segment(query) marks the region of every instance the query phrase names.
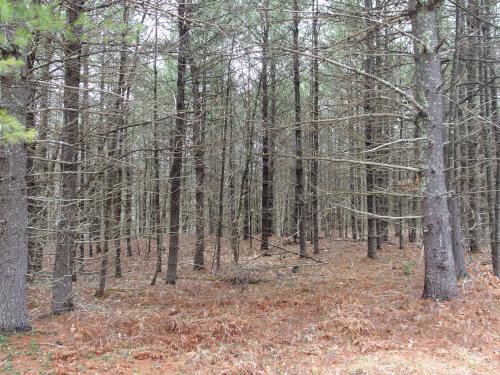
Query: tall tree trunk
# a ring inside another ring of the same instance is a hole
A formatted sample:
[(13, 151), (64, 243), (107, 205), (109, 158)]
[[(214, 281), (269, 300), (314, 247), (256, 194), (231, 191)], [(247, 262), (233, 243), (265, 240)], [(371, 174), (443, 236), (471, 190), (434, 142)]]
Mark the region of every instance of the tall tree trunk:
[[(122, 201), (121, 180), (123, 171), (120, 165), (112, 165), (105, 174), (105, 178), (106, 184), (104, 198), (104, 221), (105, 225), (104, 232), (104, 243), (99, 282), (98, 288), (95, 294), (98, 298), (103, 296), (106, 283), (109, 246), (114, 242), (115, 254), (115, 277), (121, 277), (121, 215)], [(118, 81), (115, 90), (115, 99), (111, 118), (113, 127), (110, 135), (111, 139), (107, 150), (108, 158), (114, 162), (121, 157), (123, 128), (125, 116), (124, 111), (125, 80), (127, 60), (126, 42), (127, 30), (125, 29), (121, 35), (121, 46), (118, 73)], [(123, 23), (128, 24), (128, 7), (124, 1), (123, 6)]]
[[(127, 0), (123, 0), (123, 16), (122, 21), (125, 27), (121, 34), (121, 39), (120, 58), (118, 76), (118, 84), (116, 90), (115, 112), (116, 122), (118, 129), (116, 132), (116, 141), (114, 138), (112, 143), (116, 142), (116, 147), (112, 146), (112, 153), (114, 158), (119, 160), (123, 151), (124, 133), (125, 116), (126, 116), (124, 105), (126, 92), (126, 81), (125, 83), (127, 64), (127, 40), (128, 28), (129, 8), (127, 4)], [(122, 185), (123, 169), (120, 162), (112, 168), (112, 178), (114, 183), (112, 197), (113, 203), (113, 232), (115, 251), (115, 277), (122, 277), (121, 266), (121, 228), (122, 206)]]
[(185, 3), (181, 1), (178, 5), (178, 26), (179, 42), (177, 60), (177, 76), (176, 109), (175, 132), (174, 130), (172, 153), (172, 162), (170, 172), (170, 208), (169, 245), (168, 264), (166, 278), (166, 284), (175, 284), (177, 279), (177, 266), (179, 246), (179, 225), (181, 194), (181, 176), (183, 153), (183, 146), (185, 134), (185, 124), (186, 120), (185, 99), (186, 70), (187, 62), (187, 47), (189, 44), (189, 36), (188, 13), (186, 7), (191, 6), (189, 1)]
[[(38, 237), (37, 229), (40, 207), (37, 198), (40, 194), (40, 185), (35, 176), (35, 172), (36, 164), (34, 160), (37, 149), (35, 142), (27, 147), (26, 183), (27, 189), (28, 215), (29, 224), (27, 229), (28, 247), (28, 273), (30, 278), (34, 277), (35, 273), (41, 271), (42, 265), (43, 248), (40, 243)], [(36, 58), (36, 52), (39, 41), (39, 33), (36, 32), (30, 47), (31, 51), (27, 54), (25, 68), (26, 72), (25, 76), (27, 92), (27, 109), (25, 117), (26, 129), (36, 129), (36, 122), (35, 105), (37, 93), (34, 74), (34, 65)]]
[[(229, 133), (229, 172), (228, 183), (229, 195), (228, 193), (229, 206), (230, 246), (233, 256), (234, 263), (237, 264), (239, 259), (239, 231), (238, 218), (236, 212), (236, 204), (235, 167), (235, 162), (236, 162), (234, 142), (235, 142), (234, 135), (234, 129), (233, 112), (231, 113), (231, 117)], [(232, 111), (232, 105), (230, 109)]]
[(79, 140), (78, 130), (79, 106), (80, 62), (81, 45), (79, 38), (81, 31), (77, 22), (83, 11), (84, 0), (67, 0), (67, 24), (73, 35), (65, 41), (64, 47), (65, 63), (64, 114), (64, 123), (61, 136), (62, 146), (61, 160), (62, 184), (62, 195), (64, 202), (61, 207), (59, 220), (56, 232), (57, 242), (54, 266), (53, 281), (52, 313), (57, 314), (73, 308), (73, 301), (72, 280), (77, 218), (78, 207), (75, 201), (77, 192), (78, 180), (77, 152), (75, 148)]
[[(399, 249), (404, 250), (404, 237), (403, 233), (404, 221), (403, 216), (404, 218), (404, 204), (405, 196), (400, 196), (396, 198), (397, 206), (397, 213), (400, 218), (395, 224), (396, 228), (395, 233), (399, 240)], [(403, 139), (405, 134), (404, 129), (404, 121), (405, 120), (401, 119), (399, 125), (399, 139)], [(403, 179), (403, 173), (400, 169), (398, 172), (398, 182), (401, 183)]]
[(295, 119), (295, 152), (296, 156), (295, 179), (296, 192), (295, 193), (296, 214), (298, 229), (300, 252), (300, 256), (304, 258), (307, 254), (306, 241), (306, 237), (305, 198), (305, 180), (302, 156), (303, 152), (302, 147), (301, 103), (300, 90), (300, 75), (299, 46), (299, 13), (298, 0), (293, 0), (293, 76)]
[(255, 97), (254, 96), (253, 105), (248, 107), (246, 123), (245, 129), (248, 129), (246, 136), (245, 149), (245, 165), (242, 177), (240, 196), (240, 205), (243, 218), (243, 240), (252, 239), (251, 222), (250, 194), (251, 192), (250, 188), (252, 175), (251, 173), (253, 154), (253, 150), (254, 142), (253, 144), (254, 130), (254, 120), (256, 115), (258, 99), (262, 85), (262, 71), (259, 79)]
[[(37, 127), (38, 133), (38, 139), (43, 141), (47, 139), (47, 135), (49, 123), (50, 113), (48, 109), (50, 97), (50, 89), (45, 85), (39, 88), (39, 104), (40, 114), (39, 123)], [(33, 233), (33, 235), (28, 235), (28, 251), (31, 253), (29, 257), (32, 262), (27, 266), (32, 268), (27, 272), (38, 272), (42, 270), (44, 249), (43, 242), (39, 233)], [(39, 231), (46, 228), (48, 209), (47, 205), (38, 203), (33, 199), (33, 207), (28, 206), (28, 210), (33, 210), (28, 213), (29, 220), (29, 224), (35, 230)], [(48, 150), (47, 143), (41, 142), (36, 147), (35, 154), (42, 159), (49, 159), (50, 157)], [(37, 186), (32, 186), (32, 194), (29, 193), (31, 187), (27, 187), (28, 196), (33, 195), (42, 194), (41, 188), (46, 181), (40, 178), (36, 180), (34, 178), (32, 183)], [(41, 79), (48, 85), (52, 78), (51, 71), (51, 64), (48, 62), (41, 68)], [(45, 57), (47, 61), (52, 60), (53, 51), (53, 47), (50, 41), (45, 42), (46, 53)], [(48, 163), (43, 162), (39, 162), (35, 169), (39, 173), (44, 174), (50, 170)], [(30, 156), (28, 148), (28, 159)]]
[[(500, 116), (498, 112), (499, 107), (497, 86), (498, 84), (497, 74), (498, 68), (498, 59), (495, 60), (494, 48), (495, 44), (488, 25), (486, 32), (486, 56), (488, 61), (486, 65), (487, 75), (489, 79), (485, 82), (489, 81), (490, 99), (490, 113), (492, 126), (494, 149), (495, 160), (492, 166), (493, 172), (495, 176), (493, 189), (495, 190), (494, 202), (488, 202), (489, 205), (494, 205), (493, 220), (491, 227), (492, 233), (490, 243), (493, 271), (494, 276), (500, 277)], [(494, 12), (495, 4), (490, 2), (490, 0), (486, 0), (486, 8), (488, 20), (494, 20), (495, 14)]]
[(319, 162), (317, 158), (319, 155), (319, 128), (318, 124), (319, 114), (319, 62), (317, 56), (319, 52), (318, 45), (318, 36), (319, 32), (318, 27), (318, 0), (312, 0), (312, 9), (313, 13), (312, 30), (313, 57), (311, 69), (312, 89), (312, 119), (313, 123), (312, 138), (312, 144), (313, 148), (312, 153), (313, 159), (311, 163), (311, 185), (312, 193), (311, 200), (312, 222), (312, 236), (313, 250), (314, 254), (319, 254), (319, 215), (318, 186)]
[(269, 0), (266, 0), (263, 5), (264, 9), (262, 53), (262, 71), (261, 75), (262, 83), (262, 126), (263, 130), (262, 147), (262, 183), (261, 200), (262, 204), (261, 217), (261, 251), (267, 254), (269, 247), (269, 205), (269, 199), (270, 149), (269, 145), (270, 137), (269, 120), (268, 111), (269, 107), (268, 88), (268, 53), (269, 31), (268, 13), (269, 5)]
[(163, 247), (161, 222), (160, 185), (160, 159), (158, 137), (159, 139), (158, 126), (158, 82), (157, 59), (158, 37), (158, 11), (155, 9), (155, 27), (153, 61), (153, 178), (153, 200), (152, 198), (153, 208), (152, 216), (154, 223), (154, 230), (156, 242), (156, 261), (155, 272), (151, 284), (155, 285), (157, 277), (162, 273), (162, 259)]
[(216, 273), (220, 273), (221, 269), (221, 244), (223, 232), (223, 223), (224, 201), (224, 188), (225, 176), (226, 154), (227, 133), (228, 125), (231, 120), (231, 104), (230, 99), (232, 82), (231, 81), (231, 60), (232, 56), (231, 55), (228, 64), (227, 79), (226, 88), (224, 110), (224, 123), (222, 137), (221, 173), (219, 183), (218, 212), (218, 216), (216, 240)]
[[(377, 198), (374, 193), (375, 185), (375, 168), (370, 164), (366, 164), (366, 187), (367, 195), (366, 199), (367, 203), (367, 225), (368, 229), (367, 240), (367, 254), (369, 258), (377, 259), (377, 220), (375, 216), (377, 209), (376, 204)], [(374, 122), (370, 115), (374, 112), (373, 103), (373, 99), (375, 84), (370, 77), (365, 77), (365, 97), (364, 112), (369, 115), (366, 121), (365, 130), (365, 146), (368, 151), (373, 147), (375, 136)], [(365, 71), (372, 75), (374, 71), (374, 34), (371, 30), (367, 36), (367, 56), (365, 60)], [(365, 0), (365, 7), (370, 13), (372, 8), (372, 0)], [(368, 152), (366, 158), (369, 162), (372, 157), (372, 153)]]
[[(0, 133), (0, 332), (8, 332), (29, 330), (30, 328), (27, 317), (27, 292), (26, 275), (28, 267), (27, 227), (28, 213), (26, 194), (26, 165), (27, 159), (25, 146), (20, 143), (5, 143)], [(26, 120), (25, 110), (27, 103), (28, 96), (26, 84), (15, 73), (3, 72), (0, 75), (0, 109), (3, 113), (0, 116), (10, 115), (15, 117), (22, 122)], [(2, 50), (2, 58), (11, 57), (18, 58), (16, 51), (8, 51)]]
[(450, 192), (448, 202), (450, 217), (453, 255), (456, 269), (457, 277), (462, 278), (466, 277), (467, 273), (464, 254), (464, 245), (462, 235), (462, 229), (460, 215), (459, 199), (456, 190), (456, 136), (455, 134), (457, 125), (452, 124), (453, 120), (458, 121), (458, 107), (457, 103), (459, 102), (457, 87), (454, 83), (458, 81), (460, 73), (459, 68), (461, 63), (460, 60), (461, 55), (460, 41), (462, 37), (463, 27), (460, 7), (456, 5), (455, 30), (455, 49), (451, 74), (451, 81), (452, 83), (450, 93), (451, 98), (448, 116), (450, 125), (447, 133), (443, 133), (447, 136), (447, 143), (445, 150), (447, 172), (446, 176), (447, 182), (447, 188)]
[(204, 142), (205, 134), (203, 114), (203, 101), (205, 96), (205, 92), (200, 93), (199, 70), (198, 66), (194, 60), (192, 55), (189, 62), (192, 81), (193, 122), (194, 163), (196, 184), (195, 199), (195, 225), (196, 239), (193, 270), (199, 270), (205, 267), (204, 257), (205, 247), (205, 185)]
[[(451, 236), (449, 214), (446, 193), (443, 147), (443, 109), (441, 89), (442, 81), (440, 62), (438, 52), (437, 24), (436, 15), (440, 0), (435, 0), (430, 3), (419, 0), (410, 0), (409, 7), (412, 24), (412, 34), (420, 40), (415, 45), (415, 57), (417, 89), (422, 94), (416, 94), (421, 106), (417, 115), (420, 123), (425, 131), (429, 143), (425, 149), (424, 154), (425, 168), (422, 174), (421, 183), (425, 184), (425, 189), (422, 207), (423, 225), (423, 237), (425, 257), (425, 281), (423, 297), (439, 300), (447, 300), (453, 298), (457, 293), (456, 274), (451, 245)], [(420, 39), (425, 36), (424, 40)]]
[(270, 118), (269, 147), (269, 163), (268, 186), (268, 223), (269, 235), (273, 235), (275, 232), (275, 214), (274, 203), (275, 199), (274, 180), (276, 165), (275, 166), (276, 161), (274, 156), (275, 150), (275, 138), (277, 134), (276, 130), (277, 110), (277, 95), (276, 90), (277, 86), (276, 75), (276, 59), (273, 57), (271, 62), (270, 73), (271, 98), (270, 111), (271, 111)]
[[(79, 129), (80, 139), (79, 166), (79, 190), (80, 194), (79, 205), (79, 244), (78, 271), (83, 270), (84, 266), (85, 246), (85, 234), (87, 233), (89, 237), (89, 247), (91, 243), (90, 238), (90, 229), (87, 224), (88, 216), (88, 190), (86, 187), (87, 179), (86, 175), (87, 167), (87, 153), (89, 145), (86, 139), (89, 129), (89, 108), (90, 104), (89, 85), (89, 47), (86, 45), (82, 51), (82, 65), (83, 75), (80, 79), (83, 81), (82, 108), (80, 112), (80, 131)], [(76, 281), (76, 272), (74, 272), (73, 281)]]
[[(479, 145), (478, 138), (476, 134), (477, 122), (475, 116), (468, 116), (467, 127), (467, 153), (469, 164), (468, 178), (469, 210), (467, 219), (469, 232), (468, 243), (469, 252), (478, 252), (480, 249), (480, 201), (479, 190), (480, 184), (478, 158)], [(476, 0), (468, 0), (467, 28), (468, 34), (467, 58), (465, 65), (468, 84), (467, 87), (467, 104), (468, 108), (471, 113), (477, 113), (479, 108), (477, 88), (479, 87), (478, 83), (478, 64), (476, 60), (480, 55), (479, 46), (480, 40), (480, 33), (479, 20), (477, 19), (479, 7)]]

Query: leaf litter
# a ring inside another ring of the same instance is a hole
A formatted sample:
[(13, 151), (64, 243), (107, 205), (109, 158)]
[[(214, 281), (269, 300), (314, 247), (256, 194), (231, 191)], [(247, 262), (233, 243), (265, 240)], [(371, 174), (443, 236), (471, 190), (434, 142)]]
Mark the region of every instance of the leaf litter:
[[(8, 338), (8, 345), (0, 348), (0, 363), (18, 373), (31, 374), (368, 374), (487, 374), (500, 373), (500, 283), (490, 272), (487, 252), (469, 258), (469, 277), (459, 283), (461, 295), (451, 302), (441, 303), (420, 299), (423, 283), (423, 262), (421, 250), (416, 246), (408, 246), (405, 252), (388, 243), (380, 253), (380, 259), (375, 261), (365, 257), (365, 243), (345, 240), (332, 242), (322, 238), (321, 263), (306, 259), (301, 261), (292, 253), (271, 250), (271, 256), (260, 257), (256, 240), (252, 248), (243, 240), (240, 266), (231, 264), (229, 248), (223, 248), (223, 272), (215, 277), (209, 270), (192, 271), (193, 238), (183, 237), (181, 244), (179, 271), (180, 278), (176, 286), (169, 286), (158, 280), (154, 287), (149, 284), (156, 263), (153, 254), (147, 259), (144, 243), (134, 244), (142, 247), (141, 256), (122, 257), (123, 279), (110, 276), (105, 296), (99, 299), (94, 297), (99, 257), (90, 260), (75, 284), (75, 310), (57, 317), (49, 317), (50, 289), (47, 283), (33, 283), (29, 289), (33, 332)], [(291, 244), (286, 247), (296, 252), (298, 246)], [(211, 252), (207, 251), (209, 266)], [(282, 239), (272, 238), (277, 244)], [(115, 268), (110, 264), (109, 273)]]

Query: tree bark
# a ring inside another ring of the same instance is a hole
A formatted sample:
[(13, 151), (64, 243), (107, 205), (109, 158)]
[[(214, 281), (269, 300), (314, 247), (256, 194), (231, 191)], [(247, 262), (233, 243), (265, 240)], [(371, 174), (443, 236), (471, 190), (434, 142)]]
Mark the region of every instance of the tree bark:
[(56, 314), (73, 309), (73, 302), (72, 279), (78, 209), (76, 202), (77, 195), (78, 177), (77, 152), (75, 147), (78, 142), (79, 137), (78, 133), (80, 69), (80, 61), (81, 45), (79, 38), (81, 30), (77, 22), (83, 11), (84, 0), (67, 0), (67, 25), (75, 36), (67, 39), (64, 45), (65, 65), (64, 112), (64, 122), (61, 139), (63, 143), (61, 152), (62, 194), (64, 201), (61, 207), (56, 233), (57, 239), (53, 279), (52, 313)]
[(300, 249), (300, 256), (304, 258), (307, 254), (306, 237), (305, 198), (305, 183), (304, 170), (302, 156), (303, 152), (302, 147), (301, 105), (300, 88), (300, 72), (299, 49), (299, 13), (298, 0), (293, 0), (293, 7), (293, 76), (294, 98), (295, 126), (295, 153), (296, 157), (295, 176), (295, 185), (296, 189), (295, 194), (296, 219), (297, 219), (299, 243)]
[[(13, 144), (4, 143), (0, 136), (0, 332), (26, 331), (30, 329), (27, 313), (27, 288), (26, 275), (28, 267), (28, 252), (26, 231), (27, 227), (28, 213), (26, 194), (26, 165), (27, 159), (25, 146), (19, 143)], [(18, 120), (22, 122), (26, 119), (25, 112), (27, 97), (27, 91), (26, 84), (13, 73), (0, 76), (0, 109), (5, 111), (10, 115), (16, 116)], [(9, 56), (3, 51), (3, 57), (18, 57), (15, 51), (11, 52)]]
[(177, 60), (176, 113), (175, 128), (172, 143), (172, 162), (170, 172), (170, 207), (169, 246), (168, 263), (166, 277), (166, 284), (175, 284), (177, 279), (177, 266), (179, 246), (179, 225), (181, 194), (181, 175), (183, 155), (183, 146), (185, 134), (186, 111), (185, 106), (185, 91), (186, 77), (187, 55), (187, 47), (189, 43), (189, 36), (188, 13), (186, 9), (189, 3), (179, 2), (178, 7), (178, 26), (179, 42)]
[[(367, 195), (366, 199), (367, 209), (367, 254), (369, 258), (377, 259), (377, 219), (373, 216), (377, 211), (377, 197), (374, 193), (375, 185), (375, 167), (367, 163), (366, 168), (366, 187)], [(365, 71), (370, 74), (374, 74), (374, 34), (371, 30), (366, 37), (367, 49), (368, 54), (365, 60)], [(371, 78), (365, 76), (365, 92), (364, 113), (371, 115), (374, 111), (372, 98), (375, 84)], [(365, 148), (369, 151), (373, 146), (375, 135), (374, 122), (372, 117), (368, 116), (365, 128)], [(365, 7), (370, 13), (372, 8), (372, 0), (365, 0)], [(372, 157), (372, 153), (368, 152), (366, 157), (369, 162)]]
[(420, 123), (427, 134), (428, 144), (425, 148), (424, 155), (425, 166), (422, 175), (421, 181), (425, 186), (422, 208), (423, 222), (423, 236), (425, 259), (425, 281), (423, 297), (438, 300), (448, 300), (457, 295), (456, 274), (451, 245), (451, 234), (446, 191), (443, 145), (443, 109), (441, 89), (442, 81), (440, 62), (438, 52), (437, 24), (436, 13), (441, 1), (435, 0), (431, 2), (419, 0), (411, 0), (409, 4), (413, 35), (422, 41), (415, 42), (415, 55), (417, 90), (422, 92), (417, 96), (422, 108), (417, 115)]
[(312, 0), (312, 10), (313, 14), (312, 27), (313, 58), (311, 66), (312, 92), (312, 119), (313, 123), (312, 138), (312, 153), (313, 159), (311, 163), (311, 204), (312, 234), (313, 254), (319, 254), (319, 211), (318, 188), (319, 162), (316, 158), (319, 154), (319, 128), (318, 124), (319, 114), (319, 62), (317, 56), (319, 52), (318, 45), (318, 36), (319, 32), (318, 27), (318, 0)]
[(203, 101), (205, 96), (203, 92), (200, 95), (199, 69), (192, 55), (189, 62), (192, 81), (193, 122), (194, 165), (196, 182), (195, 201), (195, 225), (196, 239), (193, 270), (199, 270), (205, 267), (204, 257), (205, 245), (205, 189), (204, 138), (205, 128), (204, 130), (203, 107)]
[(152, 280), (151, 285), (155, 285), (157, 277), (162, 273), (162, 262), (163, 246), (161, 220), (160, 187), (160, 162), (158, 122), (158, 77), (157, 62), (158, 40), (158, 11), (155, 9), (155, 18), (153, 64), (153, 174), (154, 180), (153, 178), (152, 217), (154, 224), (154, 231), (156, 243), (156, 261), (155, 272)]
[[(467, 151), (469, 163), (468, 179), (469, 207), (467, 221), (469, 233), (468, 240), (468, 248), (470, 252), (478, 252), (480, 249), (480, 214), (479, 177), (478, 154), (479, 145), (476, 133), (477, 122), (476, 117), (466, 116), (470, 118), (467, 122)], [(480, 30), (478, 17), (478, 4), (476, 0), (468, 0), (467, 5), (468, 10), (467, 19), (468, 45), (465, 65), (467, 80), (467, 107), (471, 113), (478, 112), (479, 108), (477, 88), (479, 87), (478, 83), (478, 65), (476, 60), (480, 55), (479, 47), (480, 39)]]
[(224, 111), (224, 123), (222, 137), (221, 173), (219, 183), (218, 212), (217, 230), (216, 239), (216, 267), (215, 269), (216, 273), (220, 273), (221, 269), (221, 244), (223, 232), (224, 195), (226, 156), (227, 131), (229, 122), (231, 121), (231, 106), (230, 99), (232, 82), (231, 81), (231, 55), (228, 64)]
[(269, 109), (268, 84), (268, 54), (269, 32), (268, 12), (269, 4), (269, 0), (264, 1), (262, 56), (262, 71), (261, 75), (262, 83), (262, 104), (261, 102), (263, 136), (262, 141), (262, 182), (261, 201), (262, 205), (261, 214), (261, 251), (267, 254), (269, 247), (269, 213), (270, 159), (270, 135), (268, 109)]
[[(495, 61), (495, 42), (488, 29), (487, 38), (487, 58), (488, 56), (487, 70), (489, 79), (490, 101), (490, 112), (492, 126), (495, 161), (493, 166), (495, 177), (494, 190), (495, 188), (494, 217), (492, 228), (491, 245), (491, 257), (493, 268), (493, 273), (496, 277), (500, 277), (500, 116), (498, 112), (498, 78), (498, 59)], [(495, 14), (491, 11), (495, 9), (495, 5), (486, 0), (486, 7), (488, 19), (493, 20)]]
[[(462, 234), (462, 229), (460, 217), (460, 210), (459, 201), (456, 190), (456, 141), (455, 128), (451, 125), (447, 132), (443, 132), (447, 138), (447, 146), (445, 146), (445, 151), (447, 172), (446, 176), (447, 188), (450, 193), (448, 201), (450, 216), (453, 255), (456, 269), (457, 277), (462, 278), (466, 277), (467, 273), (464, 254), (464, 246)], [(463, 28), (460, 8), (456, 5), (455, 30), (455, 47), (451, 77), (452, 86), (450, 92), (451, 99), (449, 113), (449, 123), (452, 123), (454, 119), (458, 121), (458, 104), (459, 100), (456, 86), (454, 83), (458, 81), (460, 73), (459, 71), (460, 61), (460, 40), (462, 36)]]

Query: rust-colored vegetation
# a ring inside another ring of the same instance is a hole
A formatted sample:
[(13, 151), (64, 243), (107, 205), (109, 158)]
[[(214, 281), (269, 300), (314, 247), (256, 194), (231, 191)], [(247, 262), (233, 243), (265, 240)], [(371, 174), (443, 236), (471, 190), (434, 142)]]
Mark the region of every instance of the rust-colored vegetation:
[[(240, 268), (232, 267), (226, 247), (222, 275), (214, 277), (209, 270), (192, 272), (192, 239), (183, 238), (178, 284), (170, 287), (163, 282), (150, 286), (155, 263), (154, 254), (147, 260), (144, 247), (139, 255), (123, 260), (124, 278), (110, 278), (105, 297), (100, 299), (94, 297), (99, 256), (88, 261), (76, 284), (75, 310), (56, 317), (48, 316), (50, 290), (44, 281), (30, 287), (30, 309), (34, 329), (32, 333), (2, 338), (0, 352), (0, 367), (5, 373), (46, 374), (454, 374), (500, 374), (500, 303), (499, 282), (490, 272), (486, 254), (478, 254), (469, 260), (469, 277), (460, 283), (460, 296), (451, 302), (439, 303), (420, 299), (423, 282), (423, 259), (420, 248), (410, 247), (403, 251), (389, 244), (381, 251), (379, 261), (366, 258), (365, 243), (322, 239), (320, 263), (309, 260), (299, 260), (296, 255), (274, 248), (271, 256), (259, 257), (257, 242), (252, 250), (244, 241)], [(299, 250), (292, 245), (285, 248), (295, 251)], [(271, 242), (280, 243), (280, 239), (274, 237)]]

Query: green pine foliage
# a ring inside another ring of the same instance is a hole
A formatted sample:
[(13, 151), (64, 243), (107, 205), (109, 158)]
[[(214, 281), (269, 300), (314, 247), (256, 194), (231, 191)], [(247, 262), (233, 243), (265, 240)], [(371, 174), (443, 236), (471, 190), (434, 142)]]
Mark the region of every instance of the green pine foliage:
[[(0, 0), (0, 24), (4, 26), (10, 32), (0, 33), (0, 49), (2, 52), (2, 58), (0, 58), (0, 76), (4, 76), (18, 73), (24, 64), (23, 56), (25, 56), (29, 48), (33, 35), (38, 32), (54, 32), (63, 31), (65, 23), (61, 14), (54, 11), (55, 4), (36, 5), (32, 1), (24, 0)], [(10, 114), (4, 109), (0, 109), (0, 144), (21, 142), (26, 143), (32, 142), (35, 138), (35, 131), (32, 129), (27, 130), (23, 124), (15, 117)]]
[(0, 143), (2, 144), (6, 143), (10, 144), (15, 143), (28, 143), (32, 142), (35, 138), (36, 133), (34, 129), (25, 129), (24, 125), (19, 122), (14, 116), (10, 115), (4, 110), (0, 110)]

